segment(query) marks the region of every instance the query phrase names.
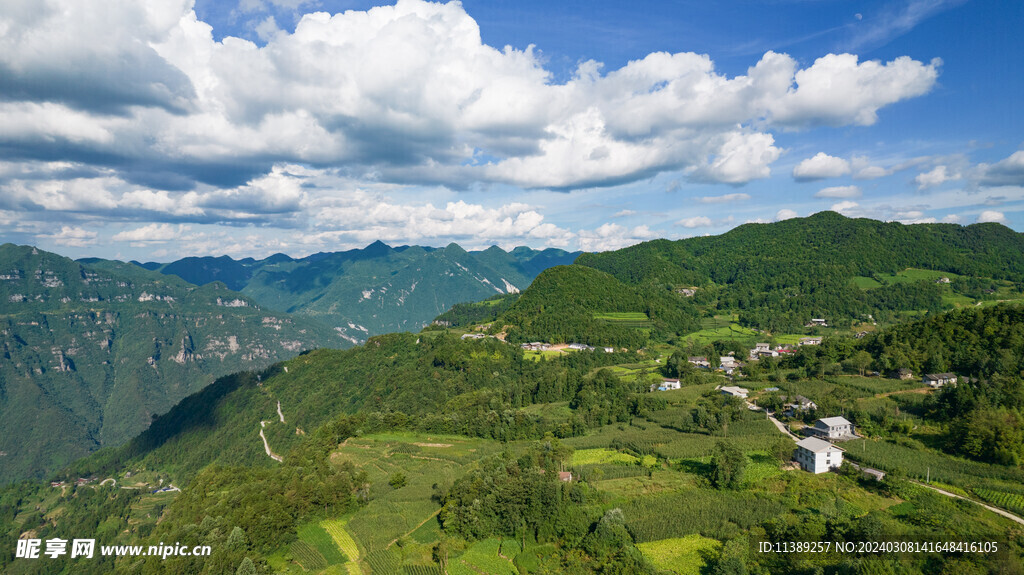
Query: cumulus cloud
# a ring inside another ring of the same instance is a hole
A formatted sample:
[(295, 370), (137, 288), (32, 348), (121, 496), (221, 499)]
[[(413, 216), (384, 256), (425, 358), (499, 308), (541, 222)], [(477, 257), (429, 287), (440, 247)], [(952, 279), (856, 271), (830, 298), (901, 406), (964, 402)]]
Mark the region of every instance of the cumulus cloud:
[(167, 223), (162, 224), (153, 223), (148, 225), (133, 229), (120, 232), (111, 237), (113, 241), (143, 242), (163, 242), (180, 239), (185, 231), (189, 229), (187, 226), (173, 226)]
[(703, 216), (693, 216), (695, 217), (686, 218), (679, 221), (675, 224), (687, 228), (711, 227), (713, 224), (710, 218)]
[(1024, 151), (1018, 151), (1007, 158), (993, 164), (979, 164), (978, 169), (979, 175), (978, 182), (984, 186), (1024, 186)]
[[(124, 180), (159, 190), (236, 187), (267, 173), (274, 164), (297, 163), (322, 167), (343, 165), (355, 174), (371, 174), (380, 181), (444, 183), (458, 188), (480, 181), (541, 188), (572, 189), (636, 181), (667, 170), (683, 171), (696, 180), (738, 185), (767, 176), (781, 152), (769, 130), (873, 124), (879, 108), (926, 93), (935, 83), (940, 63), (924, 63), (904, 57), (889, 62), (861, 61), (853, 54), (828, 54), (802, 70), (792, 56), (769, 52), (740, 76), (719, 74), (707, 55), (652, 53), (609, 72), (593, 61), (582, 62), (570, 80), (557, 84), (534, 50), (497, 49), (482, 42), (479, 26), (460, 4), (401, 0), (395, 5), (335, 14), (320, 12), (302, 15), (291, 34), (266, 21), (264, 47), (232, 36), (216, 42), (210, 26), (197, 19), (190, 0), (138, 4), (127, 0), (54, 0), (40, 7), (20, 0), (0, 15), (0, 83), (6, 101), (0, 106), (1, 144), (28, 158), (80, 161), (115, 168)], [(303, 8), (304, 0), (247, 0), (249, 7)], [(235, 194), (259, 207), (267, 191), (251, 190)], [(271, 210), (293, 207), (295, 195), (264, 205)]]
[(813, 157), (801, 161), (793, 170), (793, 177), (798, 181), (810, 181), (828, 178), (832, 178), (849, 174), (851, 169), (850, 162), (844, 159), (828, 155), (823, 152), (820, 152)]
[(922, 190), (940, 185), (948, 181), (957, 180), (962, 176), (958, 173), (950, 173), (947, 166), (940, 165), (929, 171), (919, 174), (914, 178), (914, 182), (918, 185), (918, 189)]
[(832, 205), (830, 209), (838, 213), (849, 216), (854, 213), (854, 212), (859, 206), (858, 202), (848, 201), (843, 201)]
[(95, 244), (98, 236), (97, 232), (74, 226), (62, 226), (60, 231), (52, 234), (40, 234), (36, 237), (50, 239), (57, 245), (72, 247), (86, 247)]
[(781, 221), (798, 217), (798, 213), (793, 210), (789, 209), (780, 209), (776, 214), (775, 221)]
[(1008, 225), (1008, 221), (1004, 213), (992, 210), (985, 210), (980, 213), (977, 219), (977, 223), (988, 223), (993, 222)]
[(590, 252), (616, 250), (657, 237), (656, 233), (651, 231), (647, 226), (638, 226), (631, 229), (612, 223), (607, 223), (594, 230), (581, 230), (578, 235), (578, 243), (579, 249)]
[(836, 186), (824, 188), (815, 193), (815, 197), (820, 198), (859, 198), (862, 194), (861, 189), (855, 185), (851, 185), (847, 186)]

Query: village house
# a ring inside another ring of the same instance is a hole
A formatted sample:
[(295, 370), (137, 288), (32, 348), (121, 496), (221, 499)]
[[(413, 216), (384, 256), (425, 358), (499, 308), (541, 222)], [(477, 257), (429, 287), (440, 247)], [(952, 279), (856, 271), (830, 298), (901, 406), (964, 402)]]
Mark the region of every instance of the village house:
[(593, 351), (594, 347), (579, 343), (572, 343), (568, 345), (568, 349), (580, 351)]
[(951, 283), (951, 280), (947, 277), (943, 276), (936, 280), (935, 283), (940, 284), (947, 284)]
[(719, 369), (722, 369), (728, 375), (733, 375), (736, 370), (743, 366), (742, 364), (736, 360), (733, 356), (724, 356), (720, 358), (720, 365)]
[(770, 344), (766, 343), (756, 343), (754, 349), (750, 350), (749, 359), (754, 360), (758, 359), (763, 356), (768, 357), (778, 357), (779, 353), (778, 351), (772, 350)]
[(817, 474), (826, 472), (832, 469), (839, 468), (842, 463), (844, 450), (835, 446), (829, 442), (815, 437), (808, 437), (798, 442), (794, 458), (803, 470)]
[(699, 356), (688, 356), (688, 362), (696, 367), (704, 368), (706, 369), (710, 368), (710, 363), (707, 357)]
[(957, 376), (952, 373), (939, 373), (937, 374), (925, 374), (922, 380), (922, 382), (933, 388), (939, 388), (945, 385), (955, 385), (957, 382)]
[(804, 337), (799, 339), (799, 345), (803, 346), (806, 345), (821, 345), (822, 341), (822, 337)]
[(614, 348), (612, 347), (604, 347), (603, 350), (607, 353), (612, 353), (614, 352)]
[(660, 384), (651, 384), (651, 391), (664, 391), (676, 389), (680, 389), (681, 385), (680, 381), (676, 379), (666, 379)]
[(856, 438), (853, 424), (844, 418), (836, 416), (818, 419), (812, 427), (805, 428), (806, 432), (812, 435), (829, 440), (843, 440)]
[(729, 395), (735, 397), (743, 399), (747, 399), (749, 392), (747, 389), (741, 387), (733, 386), (729, 386), (725, 387), (721, 387), (720, 392), (724, 395)]
[(812, 318), (804, 327), (828, 327), (826, 320), (822, 318)]
[(463, 334), (460, 339), (482, 339), (488, 337), (484, 334), (480, 333), (476, 333), (472, 334)]
[(690, 297), (694, 296), (697, 288), (693, 287), (691, 288), (680, 288), (676, 290), (677, 293), (685, 297)]
[(560, 471), (558, 475), (559, 480), (563, 482), (571, 482), (573, 478), (572, 472), (564, 471)]
[[(803, 412), (817, 409), (818, 407), (815, 402), (801, 395), (797, 395), (790, 401), (784, 404), (785, 409), (784, 414), (789, 417), (794, 417), (799, 412)], [(781, 398), (784, 402), (788, 399), (785, 396)]]
[(913, 379), (913, 374), (912, 370), (906, 368), (902, 368), (894, 371), (892, 376), (897, 379), (904, 380), (908, 380)]
[(520, 346), (523, 350), (530, 351), (542, 351), (550, 349), (550, 344), (540, 342), (534, 342), (530, 343), (524, 343)]

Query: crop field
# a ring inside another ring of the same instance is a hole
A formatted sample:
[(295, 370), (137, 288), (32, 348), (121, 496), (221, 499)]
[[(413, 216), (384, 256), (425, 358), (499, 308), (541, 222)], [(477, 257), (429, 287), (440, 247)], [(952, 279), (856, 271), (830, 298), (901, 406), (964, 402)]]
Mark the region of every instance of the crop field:
[(518, 575), (518, 571), (514, 567), (510, 559), (506, 559), (498, 555), (502, 545), (501, 540), (492, 538), (476, 542), (461, 556), (448, 561), (447, 571), (451, 575), (478, 575), (482, 574), (495, 575)]
[(320, 525), (331, 537), (336, 546), (353, 562), (358, 561), (360, 557), (360, 553), (357, 545), (345, 528), (346, 521), (340, 520), (324, 520)]
[(651, 328), (653, 324), (647, 315), (641, 312), (603, 312), (603, 313), (594, 313), (593, 318), (609, 322), (622, 327), (641, 328)]
[(877, 274), (879, 278), (888, 284), (901, 283), (910, 283), (927, 280), (934, 281), (946, 276), (951, 280), (961, 276), (955, 273), (935, 270), (929, 270), (914, 268), (908, 268), (895, 274)]
[(711, 489), (694, 489), (665, 495), (635, 499), (623, 505), (622, 510), (626, 520), (626, 526), (638, 543), (648, 542), (719, 530), (729, 522), (746, 529), (782, 513), (785, 508), (781, 502), (771, 497), (740, 491), (723, 491)]
[(643, 554), (656, 568), (674, 573), (678, 575), (700, 575), (706, 567), (706, 558), (714, 554), (722, 544), (718, 540), (704, 537), (698, 534), (694, 534), (685, 537), (668, 539), (639, 544), (638, 547)]
[(305, 571), (319, 571), (327, 567), (328, 563), (324, 557), (310, 544), (300, 539), (291, 544), (290, 549), (292, 558), (298, 562)]
[(910, 440), (906, 445), (891, 441), (858, 439), (843, 443), (843, 448), (847, 450), (847, 456), (858, 462), (887, 471), (898, 470), (903, 471), (909, 477), (922, 480), (928, 478), (968, 489), (982, 488), (995, 488), (1004, 482), (1013, 485), (1024, 485), (1024, 470), (1018, 468), (978, 462), (956, 457), (929, 449)]
[(631, 465), (640, 462), (637, 458), (631, 455), (617, 451), (603, 448), (585, 449), (575, 451), (572, 458), (572, 465), (604, 464), (611, 463), (615, 463), (625, 465)]
[(729, 323), (722, 326), (708, 327), (692, 333), (686, 334), (685, 338), (694, 340), (700, 344), (708, 344), (718, 340), (732, 340), (744, 342), (753, 342), (757, 339), (766, 337), (764, 335), (749, 328), (742, 327), (737, 323)]
[(982, 488), (976, 488), (972, 490), (979, 498), (993, 505), (1020, 515), (1024, 515), (1024, 495), (1019, 494)]
[(301, 526), (298, 530), (299, 541), (303, 542), (315, 549), (328, 565), (345, 563), (349, 560), (340, 550), (334, 539), (321, 525), (315, 523), (312, 523)]

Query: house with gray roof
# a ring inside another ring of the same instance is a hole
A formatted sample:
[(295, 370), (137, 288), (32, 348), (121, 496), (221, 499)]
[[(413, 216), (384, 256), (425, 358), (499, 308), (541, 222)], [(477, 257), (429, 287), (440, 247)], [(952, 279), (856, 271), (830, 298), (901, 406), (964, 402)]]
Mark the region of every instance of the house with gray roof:
[(842, 463), (844, 450), (827, 441), (814, 437), (808, 437), (798, 442), (794, 457), (795, 461), (800, 465), (802, 469), (816, 474), (839, 468)]
[(844, 418), (836, 416), (818, 419), (812, 427), (805, 428), (806, 432), (810, 435), (831, 441), (839, 441), (856, 438), (853, 424)]

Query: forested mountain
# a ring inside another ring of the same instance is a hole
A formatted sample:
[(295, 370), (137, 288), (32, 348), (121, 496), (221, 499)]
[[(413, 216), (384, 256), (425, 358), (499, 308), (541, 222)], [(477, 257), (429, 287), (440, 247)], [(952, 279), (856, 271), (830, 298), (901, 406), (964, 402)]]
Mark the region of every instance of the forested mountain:
[(264, 260), (234, 260), (227, 256), (187, 258), (167, 264), (137, 264), (163, 273), (176, 275), (199, 286), (217, 280), (252, 297), (263, 306), (308, 317), (335, 329), (352, 343), (362, 342), (371, 335), (397, 331), (416, 331), (456, 303), (478, 301), (497, 294), (516, 293), (526, 288), (537, 274), (549, 267), (571, 263), (579, 254), (556, 249), (536, 250), (520, 246), (509, 253), (495, 246), (482, 251), (467, 252), (454, 243), (444, 248), (412, 246), (391, 247), (378, 241), (362, 249), (316, 254), (297, 260), (279, 253)]
[[(984, 277), (1024, 284), (1024, 236), (996, 223), (965, 226), (950, 224), (903, 224), (865, 219), (850, 219), (830, 211), (769, 224), (745, 224), (719, 236), (697, 237), (675, 241), (655, 240), (612, 252), (582, 255), (575, 264), (601, 270), (630, 285), (658, 287), (664, 290), (698, 287), (692, 301), (720, 311), (738, 312), (742, 324), (771, 331), (796, 330), (812, 318), (823, 318), (847, 325), (852, 320), (904, 310), (940, 311), (944, 306), (939, 285), (890, 283), (878, 277), (911, 268), (943, 271), (952, 276)], [(875, 287), (866, 290), (856, 283), (857, 278)]]
[(264, 366), (311, 348), (346, 344), (328, 328), (303, 319), (263, 309), (251, 299), (216, 283), (197, 288), (177, 278), (151, 272), (129, 264), (103, 261), (77, 262), (30, 246), (0, 245), (0, 346), (0, 483), (50, 472), (100, 447), (121, 444), (149, 426), (151, 419), (224, 374)]

